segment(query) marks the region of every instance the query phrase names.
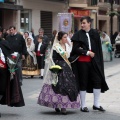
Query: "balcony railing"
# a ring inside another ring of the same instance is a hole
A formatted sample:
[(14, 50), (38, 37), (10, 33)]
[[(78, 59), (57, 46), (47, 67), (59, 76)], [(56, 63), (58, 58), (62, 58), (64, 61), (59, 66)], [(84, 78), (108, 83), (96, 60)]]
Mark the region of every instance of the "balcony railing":
[(87, 7), (88, 6), (87, 2), (88, 3), (87, 1), (89, 0), (69, 0), (69, 6), (72, 7)]
[[(111, 3), (111, 0), (89, 0), (88, 3), (89, 5), (93, 6), (94, 5), (98, 5), (100, 3)], [(114, 4), (120, 5), (120, 0), (114, 0)]]
[(11, 3), (12, 4), (17, 2), (17, 0), (4, 0), (4, 3)]

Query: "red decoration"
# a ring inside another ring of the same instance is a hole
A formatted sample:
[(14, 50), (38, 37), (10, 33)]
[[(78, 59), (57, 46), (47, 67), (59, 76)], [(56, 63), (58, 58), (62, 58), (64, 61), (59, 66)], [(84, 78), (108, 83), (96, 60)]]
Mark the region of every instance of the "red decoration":
[(16, 59), (16, 56), (12, 55), (12, 58), (15, 59)]
[(7, 67), (6, 64), (7, 63), (4, 63), (0, 58), (0, 64), (2, 64), (4, 69), (5, 68)]
[(36, 54), (36, 56), (40, 56), (40, 51), (37, 51)]

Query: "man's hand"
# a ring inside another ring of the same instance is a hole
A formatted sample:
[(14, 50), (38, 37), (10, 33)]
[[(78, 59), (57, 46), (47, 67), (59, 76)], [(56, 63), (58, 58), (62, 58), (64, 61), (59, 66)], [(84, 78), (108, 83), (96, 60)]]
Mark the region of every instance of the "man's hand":
[(3, 68), (4, 68), (4, 65), (0, 63), (0, 67)]
[(89, 50), (89, 55), (92, 59), (95, 55), (96, 54), (90, 51)]
[(22, 55), (22, 60), (25, 60), (25, 55)]

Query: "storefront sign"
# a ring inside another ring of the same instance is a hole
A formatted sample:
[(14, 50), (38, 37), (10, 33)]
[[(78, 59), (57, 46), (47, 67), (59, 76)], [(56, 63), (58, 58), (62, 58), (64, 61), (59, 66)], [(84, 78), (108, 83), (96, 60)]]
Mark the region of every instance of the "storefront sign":
[(0, 2), (4, 2), (4, 0), (0, 0)]
[(90, 14), (89, 10), (84, 10), (74, 9), (70, 9), (69, 12), (74, 14), (74, 17), (80, 17), (85, 16), (89, 16)]

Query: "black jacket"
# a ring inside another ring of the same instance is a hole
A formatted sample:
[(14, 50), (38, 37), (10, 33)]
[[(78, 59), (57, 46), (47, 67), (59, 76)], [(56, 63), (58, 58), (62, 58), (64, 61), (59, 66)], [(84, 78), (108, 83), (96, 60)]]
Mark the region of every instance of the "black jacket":
[[(40, 48), (40, 53), (44, 55), (45, 55), (46, 50), (47, 48), (47, 44), (42, 43), (42, 44)], [(39, 43), (38, 42), (35, 46), (35, 52), (39, 51), (38, 50), (38, 47)]]
[(27, 54), (27, 50), (24, 38), (23, 37), (23, 36), (17, 33), (17, 34), (12, 36), (10, 35), (7, 36), (6, 39), (9, 43), (12, 50), (12, 51), (17, 52), (21, 55), (26, 55)]
[(8, 42), (9, 41), (4, 40), (0, 38), (0, 48), (1, 48), (3, 53), (5, 56), (5, 58), (11, 54), (12, 52), (12, 51)]
[[(92, 52), (96, 53), (95, 54), (95, 56), (92, 60), (92, 64), (94, 68), (97, 72), (97, 73), (101, 79), (102, 83), (101, 90), (101, 92), (103, 92), (109, 89), (108, 88), (108, 87), (105, 80), (104, 71), (103, 57), (102, 53), (101, 42), (100, 37), (97, 31), (93, 29), (92, 28), (89, 32), (89, 34), (91, 42), (91, 48)], [(74, 58), (74, 56), (76, 56), (85, 55), (85, 57), (88, 50), (89, 50), (89, 46), (87, 36), (85, 31), (83, 30), (81, 30), (79, 31), (73, 35), (72, 40), (73, 44), (73, 48), (70, 56), (70, 59)], [(79, 69), (81, 68), (77, 68), (77, 61), (71, 64), (72, 66), (73, 71), (76, 77), (77, 81), (79, 81), (80, 77), (78, 73), (78, 69)], [(91, 92), (93, 92), (93, 88), (92, 88), (89, 83), (88, 90), (86, 91)]]

